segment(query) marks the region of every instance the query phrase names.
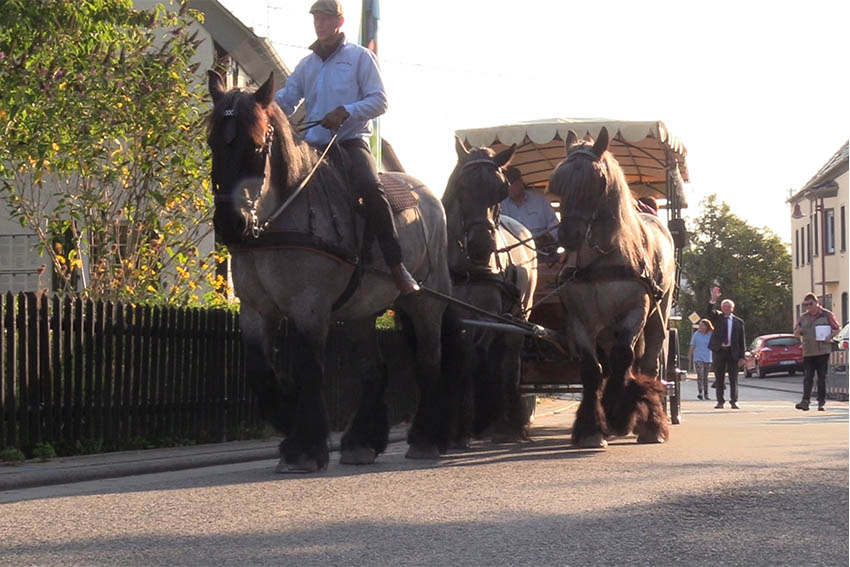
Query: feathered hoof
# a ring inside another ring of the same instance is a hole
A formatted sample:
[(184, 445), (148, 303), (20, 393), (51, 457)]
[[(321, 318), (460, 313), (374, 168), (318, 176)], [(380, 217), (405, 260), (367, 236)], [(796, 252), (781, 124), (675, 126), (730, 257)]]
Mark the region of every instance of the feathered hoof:
[(440, 457), (440, 453), (436, 446), (431, 446), (427, 447), (423, 446), (411, 445), (405, 455), (405, 457), (409, 459), (428, 460), (438, 460)]
[(575, 445), (580, 448), (603, 449), (607, 447), (608, 443), (604, 436), (600, 431), (589, 436), (580, 439)]
[(657, 444), (664, 443), (665, 439), (660, 433), (656, 433), (642, 432), (637, 436), (637, 442), (643, 444)]
[(463, 437), (449, 442), (448, 449), (450, 451), (465, 451), (470, 449), (470, 438), (465, 436)]
[(341, 451), (340, 464), (353, 465), (365, 465), (372, 464), (375, 462), (377, 455), (375, 450), (369, 447), (358, 447), (360, 448), (348, 449)]
[(300, 457), (296, 463), (288, 463), (283, 459), (281, 459), (275, 469), (275, 472), (283, 474), (308, 474), (318, 472), (319, 468), (318, 462), (314, 459), (306, 457)]
[(528, 440), (528, 437), (520, 433), (494, 433), (491, 438), (491, 442), (495, 444), (509, 444), (522, 443)]

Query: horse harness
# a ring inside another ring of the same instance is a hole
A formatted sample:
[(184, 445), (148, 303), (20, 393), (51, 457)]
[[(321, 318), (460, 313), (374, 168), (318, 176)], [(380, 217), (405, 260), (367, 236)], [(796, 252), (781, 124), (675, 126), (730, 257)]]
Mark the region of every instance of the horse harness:
[[(494, 251), (496, 264), (498, 271), (494, 272), (487, 270), (458, 270), (450, 269), (450, 275), (453, 285), (457, 286), (470, 285), (489, 285), (498, 288), (505, 299), (508, 307), (504, 312), (513, 312), (517, 307), (521, 308), (521, 291), (515, 283), (508, 279), (508, 270), (514, 265), (507, 254), (508, 264), (507, 268), (502, 266), (500, 254), (504, 249), (498, 249)], [(468, 224), (461, 213), (460, 217), (463, 239), (457, 242), (466, 259), (471, 262), (467, 252), (468, 248), (469, 233), (473, 227), (483, 224), (488, 225), (487, 229), (494, 228), (497, 235), (500, 225), (500, 209), (498, 201), (495, 206), (494, 223), (490, 223), (488, 219), (474, 221)], [(461, 166), (461, 172), (474, 165), (487, 165), (502, 169), (492, 158), (475, 158), (467, 161)]]

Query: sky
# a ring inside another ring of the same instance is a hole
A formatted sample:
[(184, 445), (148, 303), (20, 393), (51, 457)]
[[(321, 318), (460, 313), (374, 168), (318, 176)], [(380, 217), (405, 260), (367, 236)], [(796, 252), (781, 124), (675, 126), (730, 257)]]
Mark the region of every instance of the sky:
[[(699, 201), (713, 193), (751, 226), (769, 228), (786, 242), (791, 241), (789, 191), (801, 188), (849, 138), (850, 124), (846, 29), (850, 16), (850, 2), (818, 1), (798, 2), (749, 0), (700, 2), (650, 0), (593, 2), (558, 0), (382, 0), (379, 33), (379, 58), (390, 107), (381, 120), (382, 136), (392, 144), (406, 170), (440, 195), (456, 162), (454, 130), (557, 117), (597, 117), (621, 120), (660, 120), (686, 145), (689, 175), (687, 219), (700, 214)], [(315, 39), (309, 8), (314, 0), (219, 0), (258, 35), (268, 37), (286, 65), (292, 70)], [(343, 29), (350, 40), (358, 40), (360, 0), (342, 0), (346, 17)]]

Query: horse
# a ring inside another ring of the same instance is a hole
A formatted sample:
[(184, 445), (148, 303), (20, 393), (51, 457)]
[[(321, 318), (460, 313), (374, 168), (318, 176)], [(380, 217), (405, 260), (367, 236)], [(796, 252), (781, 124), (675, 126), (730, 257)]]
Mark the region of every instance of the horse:
[[(523, 320), (530, 309), (536, 283), (536, 255), (531, 232), (515, 219), (499, 215), (499, 204), (507, 197), (508, 183), (502, 169), (514, 155), (515, 145), (497, 154), (490, 148), (468, 148), (456, 137), (457, 163), (450, 177), (442, 199), (447, 218), (449, 268), (452, 277), (454, 297), (491, 313), (504, 314)], [(464, 445), (471, 434), (480, 435), (488, 429), (494, 441), (517, 441), (527, 438), (526, 426), (519, 389), (520, 371), (520, 356), (524, 341), (523, 335), (482, 328), (467, 329), (464, 340), (471, 354), (467, 356), (468, 365), (461, 371), (471, 378), (456, 380), (473, 388), (465, 394), (475, 402), (465, 404), (456, 414), (466, 414), (466, 419), (458, 424), (455, 439), (457, 444)], [(470, 317), (480, 319), (474, 312)]]
[(662, 442), (669, 438), (669, 430), (661, 399), (663, 387), (656, 377), (667, 331), (667, 324), (674, 290), (675, 264), (673, 242), (669, 230), (656, 216), (637, 212), (622, 170), (614, 157), (607, 150), (609, 142), (608, 130), (603, 127), (596, 142), (580, 140), (571, 130), (565, 139), (566, 157), (551, 174), (549, 189), (560, 196), (559, 241), (566, 249), (565, 264), (559, 275), (559, 295), (566, 312), (566, 333), (568, 345), (579, 358), (583, 393), (572, 432), (572, 443), (581, 447), (605, 448), (607, 435), (624, 435), (635, 432), (639, 443)]
[[(277, 472), (312, 473), (328, 467), (328, 416), (321, 397), (325, 349), (330, 324), (340, 320), (360, 332), (366, 355), (360, 363), (363, 382), (359, 406), (341, 441), (341, 463), (370, 464), (387, 447), (389, 431), (386, 405), (383, 399), (387, 380), (385, 373), (373, 371), (376, 345), (375, 318), (392, 304), (407, 315), (416, 338), (415, 360), (419, 399), (416, 415), (408, 431), (408, 458), (437, 458), (446, 445), (441, 406), (441, 359), (445, 302), (422, 293), (399, 296), (375, 243), (364, 247), (363, 222), (342, 174), (302, 140), (274, 101), (273, 75), (254, 92), (235, 89), (226, 92), (222, 78), (215, 71), (208, 71), (208, 87), (214, 106), (209, 118), (207, 140), (212, 156), (213, 223), (218, 237), (231, 251), (234, 290), (241, 303), (240, 326), (245, 347), (248, 378), (258, 398), (263, 416), (284, 435)], [(394, 215), (406, 264), (416, 279), (433, 290), (449, 295), (451, 286), (446, 255), (446, 230), (443, 206), (425, 185), (410, 176), (392, 173), (383, 178), (408, 185), (416, 205)], [(283, 352), (291, 352), (292, 376), (284, 370)], [(294, 327), (283, 344), (282, 324)], [(364, 255), (373, 257), (371, 265), (365, 265)]]

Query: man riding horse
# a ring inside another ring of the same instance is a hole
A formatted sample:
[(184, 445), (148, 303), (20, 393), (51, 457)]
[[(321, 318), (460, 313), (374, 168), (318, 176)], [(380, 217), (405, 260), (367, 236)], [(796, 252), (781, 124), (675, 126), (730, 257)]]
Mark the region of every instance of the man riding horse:
[(368, 223), (375, 232), (379, 246), (392, 274), (395, 285), (402, 294), (418, 291), (419, 287), (404, 265), (391, 209), (378, 177), (376, 163), (370, 151), (367, 140), (372, 134), (370, 121), (384, 113), (387, 107), (387, 98), (375, 57), (370, 51), (356, 44), (348, 43), (340, 29), (344, 21), (342, 5), (338, 0), (318, 0), (311, 8), (317, 40), (309, 48), (313, 51), (299, 63), (283, 88), (276, 93), (276, 102), (289, 117), (303, 99), (306, 110), (306, 124), (316, 124), (305, 133), (305, 140), (312, 146), (323, 148), (328, 145), (332, 137), (331, 132), (337, 132), (337, 143), (348, 162), (347, 172), (357, 197), (362, 198)]

